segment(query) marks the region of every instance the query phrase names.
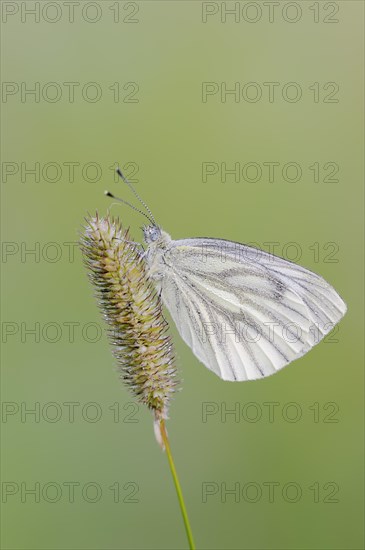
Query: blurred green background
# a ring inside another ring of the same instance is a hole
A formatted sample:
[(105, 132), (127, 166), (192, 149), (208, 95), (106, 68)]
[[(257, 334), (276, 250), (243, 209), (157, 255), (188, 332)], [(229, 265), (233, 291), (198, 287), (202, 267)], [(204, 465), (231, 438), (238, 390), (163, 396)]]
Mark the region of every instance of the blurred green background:
[[(269, 247), (278, 242), (274, 250), (323, 275), (346, 300), (349, 310), (337, 333), (277, 375), (262, 381), (232, 384), (220, 380), (200, 364), (172, 327), (183, 388), (172, 403), (168, 429), (198, 548), (208, 549), (363, 548), (363, 312), (362, 268), (363, 186), (363, 3), (358, 1), (277, 3), (239, 2), (235, 15), (224, 13), (236, 4), (151, 1), (130, 2), (78, 2), (73, 9), (64, 2), (2, 2), (2, 171), (3, 292), (2, 297), (3, 408), (2, 429), (2, 546), (7, 549), (128, 549), (187, 548), (187, 544), (166, 458), (154, 440), (150, 413), (135, 403), (117, 377), (100, 316), (75, 243), (87, 212), (105, 214), (112, 203), (102, 195), (106, 188), (134, 203), (130, 190), (115, 181), (112, 169), (117, 161), (131, 178), (159, 222), (173, 237), (212, 236)], [(111, 208), (140, 240), (142, 217), (120, 205)], [(222, 162), (230, 170), (237, 162), (242, 175), (222, 177)], [(237, 82), (242, 94), (221, 96), (222, 87), (233, 88)], [(268, 177), (269, 162), (278, 163), (272, 182)], [(202, 178), (203, 162), (217, 173)], [(203, 82), (215, 93), (202, 100)], [(39, 85), (39, 97), (24, 92)], [(269, 82), (275, 82), (273, 98), (269, 99)], [(39, 175), (28, 173), (38, 162)], [(303, 96), (290, 102), (299, 88)], [(39, 8), (39, 17), (26, 11)], [(301, 179), (293, 181), (299, 165)], [(261, 92), (258, 102), (248, 101)], [(68, 99), (73, 86), (74, 102)]]

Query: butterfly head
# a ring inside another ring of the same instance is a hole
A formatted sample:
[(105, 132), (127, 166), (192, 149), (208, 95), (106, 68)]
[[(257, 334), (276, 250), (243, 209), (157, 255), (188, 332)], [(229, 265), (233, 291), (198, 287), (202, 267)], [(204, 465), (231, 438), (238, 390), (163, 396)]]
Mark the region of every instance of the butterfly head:
[(158, 241), (161, 237), (161, 228), (156, 225), (152, 225), (148, 226), (144, 226), (143, 228), (144, 238), (146, 243), (149, 244)]

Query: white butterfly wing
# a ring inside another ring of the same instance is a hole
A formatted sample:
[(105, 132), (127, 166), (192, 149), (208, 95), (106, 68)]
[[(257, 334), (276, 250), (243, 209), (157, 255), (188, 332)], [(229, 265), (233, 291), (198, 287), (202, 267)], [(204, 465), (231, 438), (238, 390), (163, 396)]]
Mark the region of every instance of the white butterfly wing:
[(163, 256), (161, 287), (161, 299), (168, 309), (182, 337), (203, 364), (223, 379), (233, 381), (252, 380), (273, 374), (293, 360), (303, 355), (322, 339), (346, 313), (346, 305), (333, 288), (321, 277), (306, 269), (286, 260), (247, 246), (229, 241), (202, 238), (173, 241)]

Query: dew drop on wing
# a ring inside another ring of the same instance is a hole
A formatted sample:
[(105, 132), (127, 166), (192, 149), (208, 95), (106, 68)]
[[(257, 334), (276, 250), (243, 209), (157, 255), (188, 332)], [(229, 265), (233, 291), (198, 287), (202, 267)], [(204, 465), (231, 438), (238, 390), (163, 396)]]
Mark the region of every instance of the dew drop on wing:
[(275, 288), (274, 291), (274, 297), (277, 301), (281, 301), (283, 298), (286, 291), (286, 286), (283, 282), (278, 279), (275, 279), (273, 280)]

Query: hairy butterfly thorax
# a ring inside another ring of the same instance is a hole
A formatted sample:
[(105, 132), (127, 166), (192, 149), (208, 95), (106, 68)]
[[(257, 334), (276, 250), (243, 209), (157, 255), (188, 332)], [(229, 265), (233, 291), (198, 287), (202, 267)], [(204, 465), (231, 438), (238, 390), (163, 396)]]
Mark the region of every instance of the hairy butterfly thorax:
[(148, 276), (157, 281), (163, 278), (163, 272), (166, 267), (166, 261), (165, 256), (172, 244), (172, 240), (170, 236), (160, 228), (156, 226), (148, 226), (143, 228), (145, 241), (147, 245), (146, 256), (147, 270)]

